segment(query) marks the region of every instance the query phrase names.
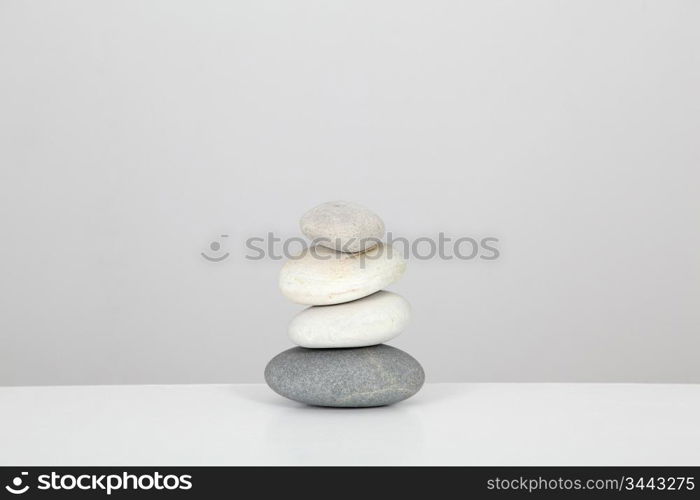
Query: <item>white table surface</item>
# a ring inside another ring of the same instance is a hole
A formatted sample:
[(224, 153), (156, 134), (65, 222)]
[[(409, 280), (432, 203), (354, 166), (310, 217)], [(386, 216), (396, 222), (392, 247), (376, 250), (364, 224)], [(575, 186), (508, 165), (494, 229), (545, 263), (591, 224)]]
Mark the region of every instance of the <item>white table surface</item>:
[(594, 384), (430, 384), (412, 399), (391, 407), (368, 409), (328, 409), (307, 407), (284, 399), (262, 385), (95, 386), (0, 388), (0, 465), (210, 465), (360, 464), (569, 465), (700, 465), (700, 385)]

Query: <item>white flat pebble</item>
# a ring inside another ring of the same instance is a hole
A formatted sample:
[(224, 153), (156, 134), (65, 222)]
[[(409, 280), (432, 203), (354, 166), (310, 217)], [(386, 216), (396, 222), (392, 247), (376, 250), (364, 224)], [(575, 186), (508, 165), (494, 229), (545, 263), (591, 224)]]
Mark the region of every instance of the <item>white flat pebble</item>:
[(385, 291), (380, 291), (367, 297), (351, 302), (329, 306), (312, 306), (299, 313), (289, 324), (289, 337), (297, 345), (308, 348), (345, 348), (369, 346), (383, 343), (397, 336), (405, 327), (410, 319), (410, 305), (404, 298), (397, 294)]
[(401, 253), (390, 246), (381, 243), (374, 248), (362, 253), (345, 253), (318, 246), (307, 249), (300, 256), (287, 261), (281, 270), (279, 281), (280, 289), (285, 296), (294, 302), (309, 305), (327, 305), (347, 302), (371, 295), (399, 279), (405, 271), (406, 263)]
[(316, 244), (339, 251), (348, 252), (356, 252), (368, 250), (376, 245), (385, 234), (385, 226), (380, 217), (370, 210), (360, 205), (351, 202), (341, 201), (334, 201), (321, 204), (313, 208), (303, 215), (300, 221), (301, 231)]

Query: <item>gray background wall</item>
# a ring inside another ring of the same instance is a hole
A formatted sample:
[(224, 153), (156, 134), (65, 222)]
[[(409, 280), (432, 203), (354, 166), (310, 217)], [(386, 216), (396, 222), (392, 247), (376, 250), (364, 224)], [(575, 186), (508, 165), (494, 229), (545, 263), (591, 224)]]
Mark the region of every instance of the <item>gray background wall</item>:
[[(243, 239), (270, 231), (296, 236), (298, 216), (313, 205), (331, 199), (352, 199), (375, 209), (395, 234), (412, 237), (445, 233), (498, 237), (502, 257), (496, 261), (410, 261), (407, 276), (391, 288), (411, 300), (415, 315), (410, 328), (393, 343), (423, 361), (430, 381), (623, 381), (700, 382), (700, 259), (700, 144), (700, 3), (690, 0), (561, 2), (552, 0), (460, 1), (353, 0), (145, 1), (78, 0), (25, 2), (0, 0), (0, 384), (49, 384), (259, 382), (267, 359), (288, 346), (286, 323), (301, 307), (284, 301), (275, 284), (281, 262), (244, 260)], [(231, 256), (220, 264), (208, 263), (199, 254), (222, 232)]]

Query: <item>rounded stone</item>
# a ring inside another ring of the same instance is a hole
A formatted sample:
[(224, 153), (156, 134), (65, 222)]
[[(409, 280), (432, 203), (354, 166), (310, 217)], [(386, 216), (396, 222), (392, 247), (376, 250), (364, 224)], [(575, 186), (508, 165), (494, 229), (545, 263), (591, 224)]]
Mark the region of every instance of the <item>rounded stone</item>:
[(311, 349), (297, 347), (284, 351), (273, 358), (268, 364), (265, 370), (265, 380), (274, 391), (287, 398), (303, 403), (316, 406), (345, 407), (369, 407), (389, 405), (407, 399), (419, 391), (423, 384), (425, 376), (421, 365), (407, 353), (391, 346), (381, 344), (375, 346), (347, 349)]
[(406, 263), (401, 254), (389, 245), (381, 243), (374, 248), (365, 252), (355, 254), (339, 252), (320, 246), (316, 246), (305, 249), (299, 256), (288, 260), (280, 271), (279, 284), (280, 289), (285, 296), (294, 302), (307, 305), (329, 305), (347, 302), (371, 295), (399, 279), (405, 271)]
[(345, 348), (377, 345), (396, 337), (405, 327), (410, 319), (410, 305), (404, 298), (397, 294), (386, 291), (379, 291), (367, 297), (338, 305), (309, 307), (295, 316), (290, 323), (288, 331), (290, 339), (299, 346), (310, 348)]
[(370, 210), (355, 203), (343, 201), (333, 201), (316, 206), (304, 214), (300, 221), (301, 232), (316, 244), (339, 251), (354, 253), (367, 250), (377, 245), (385, 233), (385, 226), (380, 217)]

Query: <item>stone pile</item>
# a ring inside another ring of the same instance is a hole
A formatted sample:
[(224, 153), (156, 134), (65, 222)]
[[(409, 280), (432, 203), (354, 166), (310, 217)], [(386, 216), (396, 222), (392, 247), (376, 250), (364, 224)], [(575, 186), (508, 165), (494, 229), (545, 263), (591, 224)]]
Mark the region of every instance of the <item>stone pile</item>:
[(402, 296), (381, 289), (400, 279), (407, 264), (399, 253), (381, 241), (385, 232), (383, 220), (371, 211), (354, 203), (335, 201), (317, 206), (303, 216), (300, 223), (302, 232), (313, 242), (301, 255), (286, 262), (280, 273), (279, 285), (283, 294), (293, 302), (311, 306), (298, 314), (289, 324), (289, 338), (299, 346), (280, 353), (269, 362), (265, 370), (266, 383), (277, 393), (293, 400), (312, 405), (338, 407), (367, 407), (388, 405), (405, 399), (417, 393), (424, 381), (424, 372), (420, 364), (408, 354), (384, 343), (400, 334), (410, 319), (410, 305)]

